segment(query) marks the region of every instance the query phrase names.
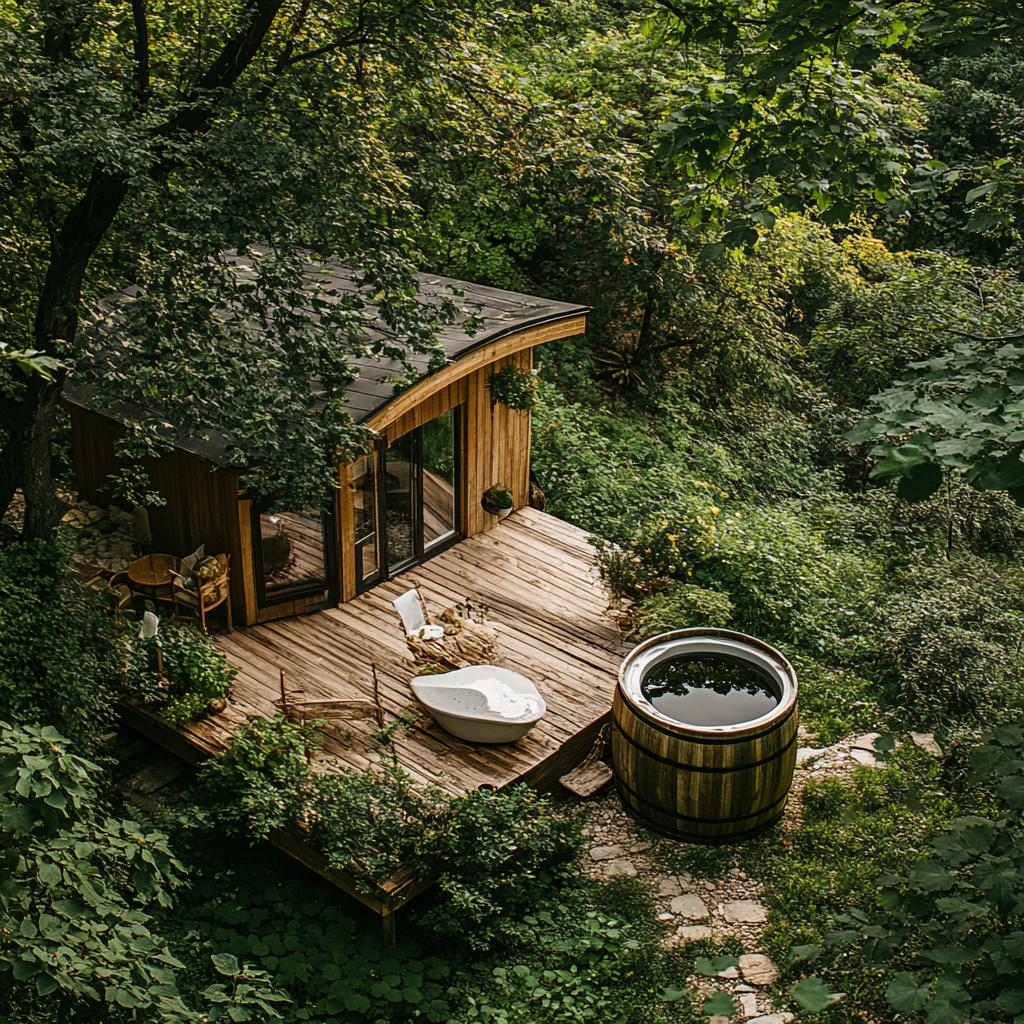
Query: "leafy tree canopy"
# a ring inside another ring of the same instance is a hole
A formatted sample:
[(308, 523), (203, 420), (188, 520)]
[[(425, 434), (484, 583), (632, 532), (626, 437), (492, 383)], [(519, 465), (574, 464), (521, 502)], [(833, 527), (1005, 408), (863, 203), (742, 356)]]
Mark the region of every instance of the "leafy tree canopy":
[(739, 0), (663, 0), (671, 16), (664, 29), (684, 48), (718, 62), (721, 74), (692, 87), (693, 99), (679, 107), (666, 125), (661, 155), (675, 162), (694, 184), (689, 198), (680, 205), (693, 223), (716, 223), (727, 217), (724, 236), (704, 251), (710, 259), (729, 246), (753, 244), (762, 228), (771, 227), (779, 210), (816, 210), (827, 223), (844, 221), (858, 208), (873, 207), (899, 217), (916, 202), (964, 177), (982, 180), (961, 198), (969, 205), (1000, 190), (1008, 201), (987, 217), (986, 226), (1009, 219), (1019, 199), (1020, 170), (1012, 161), (1013, 143), (999, 155), (963, 153), (955, 166), (933, 159), (922, 143), (893, 131), (893, 102), (873, 73), (889, 53), (931, 62), (953, 55), (973, 56), (1019, 35), (1022, 19), (1019, 7), (1006, 1), (986, 5), (917, 3), (878, 6), (834, 0), (762, 6)]

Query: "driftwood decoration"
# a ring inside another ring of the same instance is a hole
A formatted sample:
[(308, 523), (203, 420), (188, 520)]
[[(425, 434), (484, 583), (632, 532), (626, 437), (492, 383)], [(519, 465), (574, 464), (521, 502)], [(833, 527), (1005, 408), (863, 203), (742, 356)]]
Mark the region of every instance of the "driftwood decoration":
[(330, 723), (368, 717), (375, 717), (379, 729), (384, 727), (384, 712), (380, 700), (380, 692), (376, 666), (371, 664), (373, 676), (373, 699), (362, 697), (350, 699), (307, 699), (300, 690), (287, 691), (285, 669), (279, 666), (281, 697), (273, 702), (285, 717), (304, 726), (309, 719), (321, 718)]
[(497, 634), (468, 618), (461, 618), (454, 609), (447, 609), (429, 622), (444, 626), (444, 635), (436, 640), (428, 640), (413, 636), (407, 636), (407, 643), (418, 666), (426, 667), (435, 672), (444, 672), (456, 670), (467, 664), (480, 665), (501, 665), (505, 658), (499, 651)]

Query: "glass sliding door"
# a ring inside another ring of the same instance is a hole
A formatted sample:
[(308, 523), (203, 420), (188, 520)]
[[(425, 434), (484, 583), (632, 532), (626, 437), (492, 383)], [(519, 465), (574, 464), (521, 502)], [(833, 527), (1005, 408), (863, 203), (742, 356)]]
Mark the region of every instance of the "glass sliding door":
[(454, 409), (424, 424), (420, 429), (420, 442), (422, 457), (422, 531), (424, 551), (454, 536), (456, 529), (455, 423), (456, 415)]
[(354, 535), (354, 553), (357, 588), (361, 589), (379, 580), (381, 565), (378, 537), (378, 488), (377, 455), (373, 454), (358, 462), (353, 471)]
[(389, 572), (394, 572), (399, 566), (416, 558), (419, 552), (417, 543), (419, 466), (417, 436), (415, 431), (395, 440), (386, 451), (384, 463), (385, 491), (385, 511), (387, 546), (387, 560)]
[(361, 591), (418, 563), (458, 537), (458, 433), (459, 413), (457, 409), (449, 411), (393, 441), (386, 451), (357, 464), (354, 470), (355, 536), (355, 562), (357, 590)]

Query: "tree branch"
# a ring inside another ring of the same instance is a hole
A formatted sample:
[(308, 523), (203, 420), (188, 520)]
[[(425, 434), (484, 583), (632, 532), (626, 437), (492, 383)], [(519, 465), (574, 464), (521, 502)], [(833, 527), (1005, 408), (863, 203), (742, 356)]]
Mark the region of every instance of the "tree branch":
[(146, 5), (146, 0), (131, 0), (135, 33), (133, 42), (135, 59), (135, 67), (133, 79), (137, 95), (137, 102), (143, 106), (148, 102), (150, 89), (150, 41)]
[(985, 342), (1004, 342), (1024, 340), (1024, 332), (1020, 333), (1007, 335), (987, 336), (980, 335), (955, 329), (948, 327), (940, 328), (949, 333), (964, 337), (974, 341)]

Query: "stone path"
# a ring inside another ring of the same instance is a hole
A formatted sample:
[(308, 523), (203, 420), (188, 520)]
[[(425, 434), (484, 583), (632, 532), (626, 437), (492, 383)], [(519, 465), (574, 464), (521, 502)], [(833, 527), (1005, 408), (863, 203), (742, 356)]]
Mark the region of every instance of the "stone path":
[[(634, 819), (626, 812), (612, 786), (599, 796), (584, 803), (586, 845), (580, 859), (580, 869), (594, 879), (607, 880), (618, 875), (637, 877), (656, 887), (657, 918), (667, 926), (662, 943), (667, 948), (703, 939), (722, 940), (730, 936), (739, 939), (745, 949), (738, 966), (713, 979), (698, 975), (680, 980), (702, 996), (721, 989), (731, 993), (738, 1011), (733, 1017), (710, 1017), (709, 1024), (782, 1024), (793, 1019), (792, 1011), (774, 1004), (769, 988), (779, 980), (779, 971), (760, 946), (770, 912), (760, 900), (765, 888), (733, 864), (717, 879), (698, 879), (684, 873), (673, 873), (658, 858), (658, 845), (644, 839)], [(847, 784), (859, 764), (884, 769), (887, 763), (878, 759), (873, 745), (878, 733), (850, 736), (829, 747), (800, 747), (791, 796), (781, 824), (787, 830), (797, 830), (802, 824), (801, 790), (809, 778), (835, 777)], [(937, 757), (942, 755), (931, 734), (912, 734), (913, 743)], [(864, 1024), (881, 1024), (864, 1019)]]

